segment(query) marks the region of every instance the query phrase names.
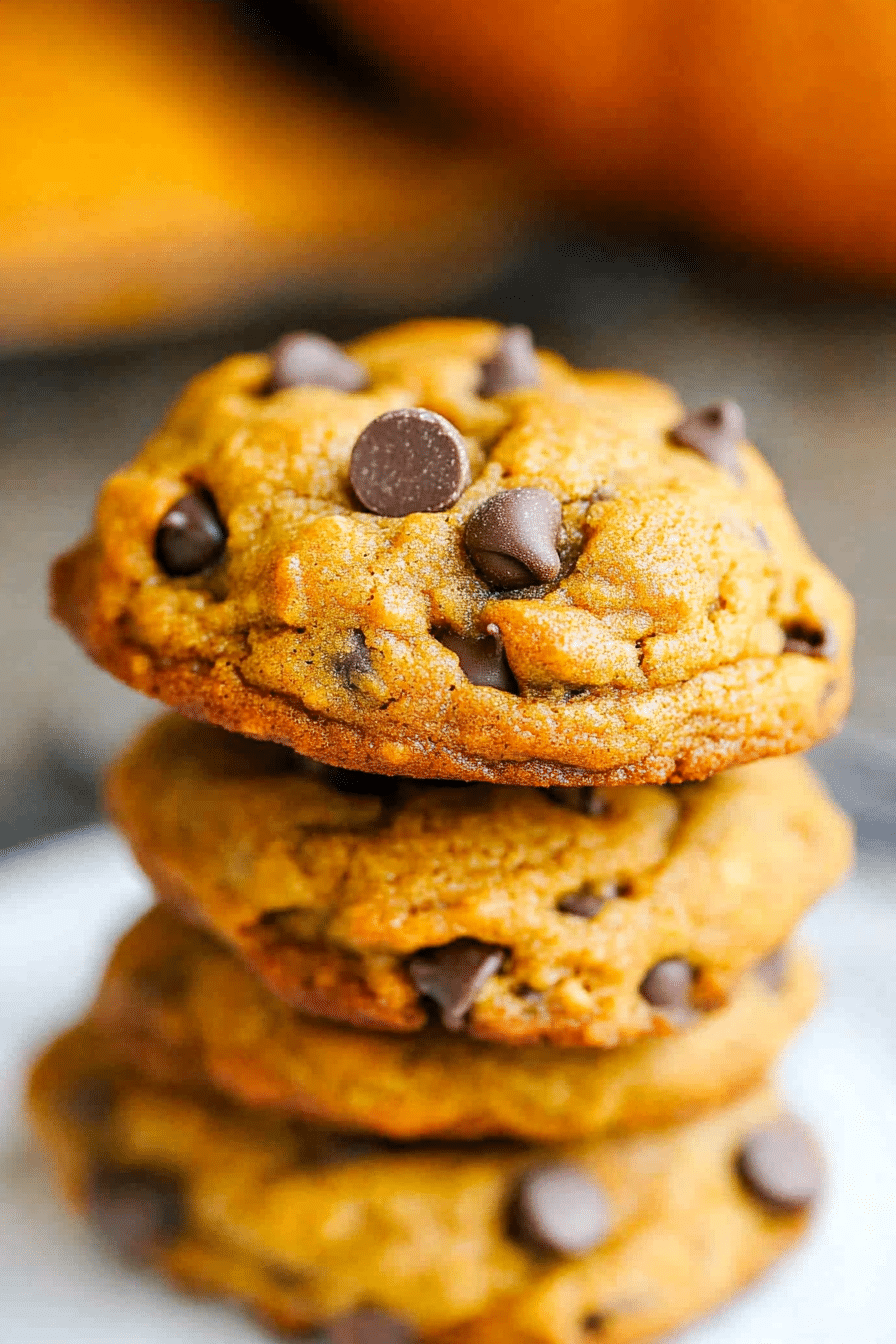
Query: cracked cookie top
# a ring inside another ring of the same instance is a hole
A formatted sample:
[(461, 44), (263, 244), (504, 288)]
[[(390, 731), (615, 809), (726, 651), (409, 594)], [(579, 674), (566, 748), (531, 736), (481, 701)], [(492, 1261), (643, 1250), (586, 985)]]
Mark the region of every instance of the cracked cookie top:
[(55, 610), (98, 662), (121, 679), (187, 713), (243, 733), (285, 743), (323, 761), (382, 773), (540, 784), (665, 782), (706, 776), (740, 761), (803, 749), (836, 728), (849, 702), (852, 623), (850, 598), (807, 548), (769, 466), (744, 437), (743, 412), (729, 401), (687, 413), (668, 389), (639, 375), (574, 370), (554, 354), (536, 353), (526, 330), (481, 322), (421, 321), (376, 333), (344, 349), (308, 332), (285, 337), (271, 353), (235, 356), (196, 379), (139, 456), (102, 489), (92, 536), (56, 564), (53, 582)]

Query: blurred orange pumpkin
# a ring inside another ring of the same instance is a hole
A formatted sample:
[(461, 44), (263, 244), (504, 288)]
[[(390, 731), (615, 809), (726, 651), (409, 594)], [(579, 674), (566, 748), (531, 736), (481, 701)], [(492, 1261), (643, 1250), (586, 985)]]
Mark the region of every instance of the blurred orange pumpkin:
[(275, 62), (233, 25), (226, 5), (200, 0), (31, 0), (0, 5), (0, 347), (75, 341), (136, 329), (182, 326), (288, 295), (350, 294), (354, 300), (428, 302), (498, 263), (522, 207), (517, 189), (493, 160), (460, 144), (433, 140), (370, 114)]
[(691, 0), (330, 0), (338, 15), (402, 72), (469, 114), (497, 140), (523, 152), (567, 190), (739, 245), (856, 278), (896, 280), (896, 3), (892, 0)]

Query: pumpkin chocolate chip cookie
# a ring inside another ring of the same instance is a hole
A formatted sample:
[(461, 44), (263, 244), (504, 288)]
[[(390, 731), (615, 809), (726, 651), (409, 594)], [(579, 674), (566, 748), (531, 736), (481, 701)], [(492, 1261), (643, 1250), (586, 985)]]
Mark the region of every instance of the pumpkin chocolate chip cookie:
[(718, 1305), (789, 1249), (799, 1237), (822, 1180), (820, 1159), (811, 1135), (764, 1089), (697, 1121), (661, 1130), (549, 1149), (513, 1144), (398, 1144), (315, 1129), (262, 1111), (239, 1109), (214, 1096), (155, 1085), (118, 1063), (108, 1040), (88, 1026), (59, 1039), (36, 1066), (31, 1085), (33, 1123), (56, 1165), (64, 1193), (100, 1235), (129, 1260), (150, 1264), (184, 1287), (240, 1299), (284, 1332), (321, 1329), (328, 1344), (413, 1344), (580, 1344), (593, 1338), (618, 1344), (654, 1338)]
[(210, 929), (237, 950), (277, 994), (304, 1011), (364, 1027), (415, 1032), (437, 1015), (445, 1027), (499, 1042), (611, 1047), (688, 1024), (699, 1010), (721, 1005), (745, 972), (783, 942), (806, 907), (842, 875), (851, 857), (851, 828), (800, 759), (757, 762), (697, 784), (600, 789), (441, 784), (400, 780), (319, 766), (282, 749), (169, 715), (149, 727), (112, 770), (108, 790), (111, 812), (163, 901)]
[(575, 371), (554, 355), (535, 352), (528, 332), (477, 322), (415, 322), (373, 335), (343, 350), (300, 332), (267, 353), (233, 357), (197, 379), (135, 461), (103, 487), (92, 537), (56, 563), (53, 582), (55, 611), (103, 668), (188, 715), (291, 747), (332, 764), (382, 773), (541, 785), (652, 783), (702, 778), (739, 762), (804, 749), (836, 728), (849, 704), (852, 618), (849, 596), (807, 549), (770, 468), (744, 437), (743, 414), (729, 402), (686, 414), (672, 392), (640, 376)]
[(796, 954), (775, 956), (745, 976), (726, 1008), (703, 1016), (680, 1035), (649, 1039), (619, 1051), (509, 1047), (476, 1041), (434, 1025), (417, 1036), (366, 1032), (301, 1015), (266, 989), (229, 950), (162, 907), (156, 907), (123, 938), (113, 957), (91, 1016), (140, 1072), (185, 1088), (202, 1083), (245, 1103), (402, 1139), (509, 1136), (536, 1141), (561, 1141), (673, 1122), (726, 1102), (757, 1084), (816, 1001), (818, 977), (808, 956)]

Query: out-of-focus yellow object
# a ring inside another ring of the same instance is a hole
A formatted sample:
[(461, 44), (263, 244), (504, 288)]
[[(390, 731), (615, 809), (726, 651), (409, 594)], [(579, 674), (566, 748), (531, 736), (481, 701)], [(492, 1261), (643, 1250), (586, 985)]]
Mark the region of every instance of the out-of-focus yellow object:
[(124, 330), (193, 323), (225, 309), (256, 306), (287, 288), (316, 293), (348, 292), (354, 300), (424, 300), (446, 292), (498, 258), (522, 206), (506, 174), (478, 153), (405, 132), (294, 76), (233, 27), (225, 5), (201, 0), (30, 0), (0, 5), (0, 345), (17, 346), (86, 339)]
[(398, 69), (475, 118), (498, 142), (520, 151), (560, 186), (597, 205), (621, 207), (793, 262), (860, 279), (896, 282), (896, 2), (890, 0), (489, 0), (330, 0), (334, 10)]

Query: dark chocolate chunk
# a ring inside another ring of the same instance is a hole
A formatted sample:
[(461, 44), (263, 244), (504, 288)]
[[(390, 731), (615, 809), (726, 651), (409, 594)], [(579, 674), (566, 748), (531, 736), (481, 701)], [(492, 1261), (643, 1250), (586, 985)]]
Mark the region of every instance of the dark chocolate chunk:
[(745, 418), (742, 408), (733, 400), (724, 400), (720, 402), (690, 413), (670, 431), (669, 438), (678, 445), (693, 449), (711, 462), (729, 472), (740, 485), (744, 482), (744, 475), (738, 447), (745, 436)]
[(640, 985), (640, 994), (652, 1005), (660, 1008), (681, 1009), (689, 1006), (694, 976), (693, 967), (685, 960), (676, 956), (662, 960), (652, 967), (645, 976)]
[(542, 379), (530, 328), (518, 325), (505, 329), (494, 354), (482, 364), (478, 392), (481, 397), (488, 398), (521, 389), (539, 386)]
[(196, 574), (213, 566), (223, 555), (227, 539), (227, 531), (219, 516), (212, 495), (203, 489), (184, 496), (168, 510), (158, 527), (155, 540), (155, 557), (161, 568), (171, 577), (182, 577)]
[(790, 949), (786, 944), (775, 949), (754, 966), (754, 973), (772, 992), (781, 992), (788, 980), (791, 962)]
[(182, 1182), (176, 1174), (142, 1166), (138, 1167), (103, 1167), (95, 1171), (90, 1178), (87, 1193), (88, 1212), (91, 1223), (120, 1254), (128, 1258), (143, 1258), (157, 1248), (170, 1244), (180, 1235), (185, 1223), (185, 1203)]
[(762, 1203), (773, 1212), (785, 1213), (803, 1210), (813, 1204), (821, 1191), (824, 1171), (821, 1153), (813, 1134), (805, 1124), (793, 1117), (781, 1117), (759, 1127), (747, 1136), (737, 1156), (736, 1169), (744, 1185)]
[(833, 628), (828, 622), (823, 621), (816, 625), (805, 621), (795, 620), (784, 625), (784, 652), (801, 654), (810, 657), (830, 659), (837, 654), (837, 638)]
[(587, 1333), (596, 1333), (604, 1329), (608, 1321), (607, 1315), (599, 1312), (591, 1312), (582, 1319), (581, 1324), (582, 1330)]
[(510, 1209), (510, 1229), (513, 1236), (538, 1251), (563, 1256), (581, 1256), (602, 1243), (612, 1230), (611, 1212), (605, 1194), (587, 1173), (574, 1165), (558, 1162), (532, 1168), (521, 1177), (513, 1196)]
[(616, 898), (619, 893), (618, 885), (611, 881), (598, 888), (591, 882), (586, 882), (577, 890), (569, 893), (559, 900), (556, 907), (559, 912), (590, 920), (610, 901)]
[(499, 971), (507, 955), (503, 948), (481, 942), (472, 938), (461, 938), (445, 945), (421, 950), (410, 958), (408, 965), (409, 975), (417, 991), (424, 997), (432, 1000), (439, 1008), (443, 1025), (450, 1030), (456, 1031), (463, 1027), (465, 1017), (485, 983)]
[(548, 491), (534, 486), (504, 491), (486, 500), (469, 518), (464, 531), (464, 542), (472, 562), (488, 583), (501, 589), (513, 589), (551, 581), (559, 575), (560, 565), (557, 542), (562, 516), (559, 501)]
[(370, 653), (361, 630), (356, 629), (350, 632), (346, 648), (335, 660), (334, 669), (336, 676), (348, 686), (352, 686), (359, 678), (369, 674), (372, 670), (372, 663)]
[(350, 465), (350, 481), (357, 497), (365, 508), (379, 515), (396, 517), (418, 512), (437, 512), (446, 510), (459, 498), (470, 481), (469, 461), (464, 441), (458, 430), (441, 415), (419, 408), (390, 410), (376, 418), (362, 431), (353, 448)]
[(369, 386), (368, 375), (363, 366), (347, 355), (333, 342), (321, 335), (311, 332), (297, 332), (283, 336), (271, 350), (272, 368), (270, 391), (274, 392), (290, 388), (309, 386), (328, 388), (348, 393), (362, 391)]
[(329, 1323), (325, 1337), (327, 1344), (413, 1344), (417, 1334), (408, 1323), (375, 1307), (357, 1309)]
[(514, 694), (519, 691), (499, 640), (492, 633), (480, 638), (461, 635), (449, 630), (433, 632), (440, 643), (457, 655), (462, 672), (471, 683), (481, 686), (487, 686)]
[(62, 1099), (62, 1107), (66, 1116), (76, 1124), (90, 1126), (101, 1124), (110, 1118), (116, 1102), (116, 1090), (110, 1079), (100, 1076), (87, 1076), (80, 1079), (67, 1091)]
[(609, 803), (603, 790), (593, 786), (550, 786), (547, 792), (552, 801), (564, 807), (591, 816), (605, 815), (609, 810)]

